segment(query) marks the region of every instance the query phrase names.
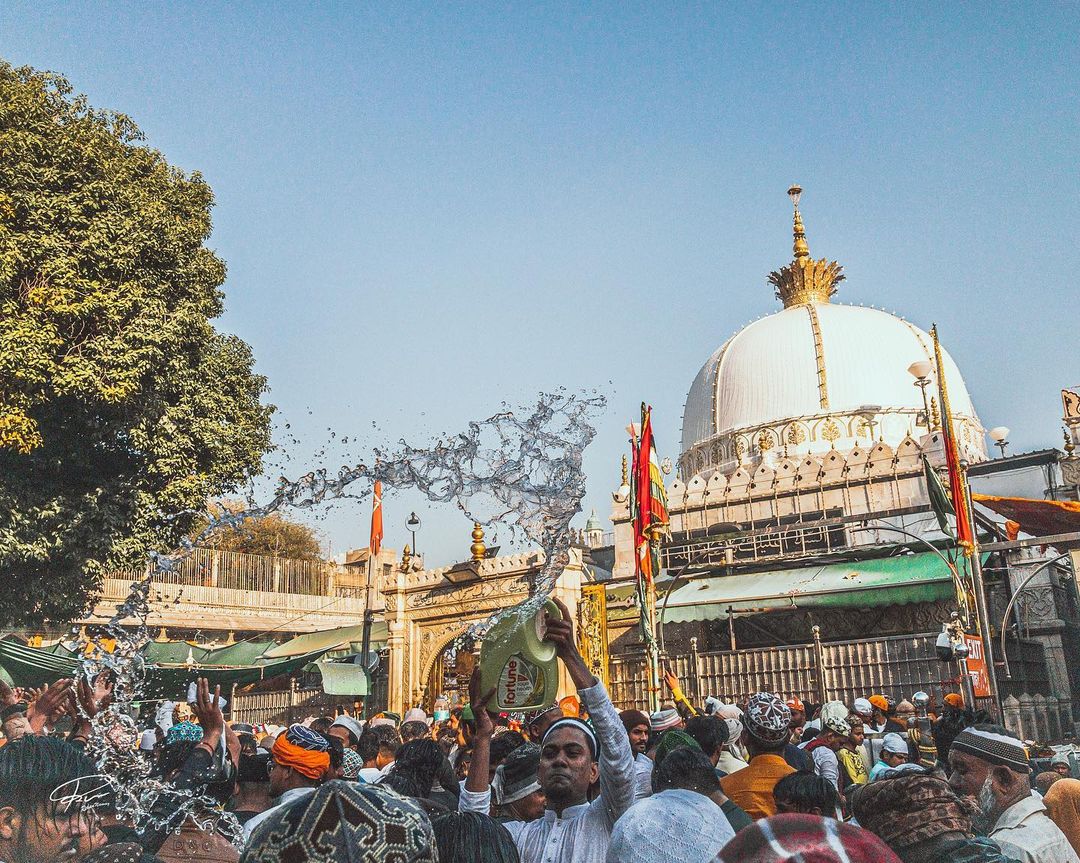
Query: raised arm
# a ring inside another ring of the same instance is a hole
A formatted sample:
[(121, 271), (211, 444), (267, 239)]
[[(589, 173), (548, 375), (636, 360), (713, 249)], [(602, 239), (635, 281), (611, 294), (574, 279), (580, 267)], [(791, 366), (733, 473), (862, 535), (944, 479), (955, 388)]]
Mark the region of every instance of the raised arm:
[(565, 666), (592, 721), (599, 745), (600, 783), (601, 797), (591, 805), (602, 805), (607, 819), (611, 825), (635, 802), (635, 772), (633, 755), (627, 734), (604, 686), (591, 672), (578, 649), (569, 612), (563, 602), (554, 599), (562, 615), (562, 620), (548, 616), (546, 638), (554, 643)]
[(459, 796), (459, 812), (473, 811), (486, 815), (490, 814), (491, 804), (490, 779), (490, 744), (494, 726), (487, 709), (487, 703), (494, 694), (494, 690), (483, 696), (480, 692), (480, 670), (477, 666), (473, 671), (469, 684), (470, 706), (474, 716), (475, 730), (472, 740), (472, 757), (463, 792)]

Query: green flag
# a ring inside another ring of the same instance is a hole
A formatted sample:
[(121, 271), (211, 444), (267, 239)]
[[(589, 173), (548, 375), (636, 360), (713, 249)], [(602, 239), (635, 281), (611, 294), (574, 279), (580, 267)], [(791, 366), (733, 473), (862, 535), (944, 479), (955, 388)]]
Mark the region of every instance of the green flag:
[(950, 525), (948, 516), (955, 516), (955, 510), (937, 472), (933, 468), (924, 454), (922, 459), (926, 484), (931, 505), (937, 519), (940, 529), (954, 540), (956, 538)]

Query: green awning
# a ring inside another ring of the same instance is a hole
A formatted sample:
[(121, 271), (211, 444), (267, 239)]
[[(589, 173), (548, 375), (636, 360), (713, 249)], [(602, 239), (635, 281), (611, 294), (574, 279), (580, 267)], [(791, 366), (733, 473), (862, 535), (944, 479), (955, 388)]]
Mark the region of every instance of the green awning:
[[(322, 649), (301, 655), (273, 662), (236, 666), (147, 664), (143, 694), (146, 699), (176, 697), (186, 691), (188, 683), (198, 676), (206, 677), (212, 686), (220, 684), (224, 692), (234, 684), (242, 686), (281, 675), (295, 673), (324, 654)], [(0, 641), (0, 665), (16, 686), (37, 687), (49, 684), (63, 677), (71, 677), (76, 671), (77, 662), (74, 658), (55, 655), (45, 650), (27, 647), (11, 641)]]
[[(263, 654), (263, 658), (270, 659), (286, 657), (319, 650), (325, 652), (341, 647), (348, 647), (355, 644), (358, 653), (363, 637), (363, 624), (303, 634), (268, 650)], [(388, 636), (388, 625), (383, 621), (375, 621), (372, 626), (370, 638), (372, 649), (380, 647), (386, 643)]]
[[(730, 609), (735, 615), (789, 609), (840, 607), (856, 608), (935, 601), (954, 596), (951, 570), (937, 554), (927, 553), (831, 564), (799, 569), (772, 570), (758, 573), (704, 578), (677, 586), (667, 598), (663, 619), (667, 623), (712, 620), (726, 616)], [(658, 613), (665, 605), (662, 587), (658, 597)]]
[(314, 663), (322, 674), (322, 689), (325, 694), (339, 696), (365, 696), (369, 694), (368, 679), (365, 669), (361, 666), (350, 662), (337, 662), (322, 660)]

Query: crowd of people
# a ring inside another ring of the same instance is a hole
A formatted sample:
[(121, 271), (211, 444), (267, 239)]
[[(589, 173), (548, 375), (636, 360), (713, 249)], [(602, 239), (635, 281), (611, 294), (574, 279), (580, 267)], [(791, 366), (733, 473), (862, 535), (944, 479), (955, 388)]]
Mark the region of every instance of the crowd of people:
[[(812, 863), (932, 863), (1080, 863), (1080, 785), (1068, 756), (1055, 757), (1050, 770), (1034, 774), (1023, 741), (969, 709), (957, 695), (947, 695), (937, 716), (879, 695), (817, 705), (758, 691), (736, 706), (711, 697), (694, 706), (669, 674), (670, 703), (654, 713), (617, 709), (578, 651), (566, 608), (561, 619), (548, 619), (548, 633), (578, 695), (521, 719), (494, 714), (474, 674), (468, 705), (432, 718), (416, 707), (400, 717), (386, 712), (365, 721), (344, 711), (279, 728), (225, 722), (220, 695), (201, 679), (189, 701), (144, 731), (137, 749), (165, 792), (149, 803), (150, 815), (132, 824), (112, 801), (117, 785), (100, 780), (102, 743), (93, 734), (92, 720), (109, 700), (108, 687), (61, 681), (28, 697), (0, 685), (0, 713), (6, 742), (0, 749), (0, 860), (10, 863), (144, 863), (190, 859), (196, 846), (202, 859), (251, 863), (409, 863), (416, 860), (449, 863), (715, 863), (793, 861)], [(72, 720), (65, 740), (52, 731), (66, 713)]]

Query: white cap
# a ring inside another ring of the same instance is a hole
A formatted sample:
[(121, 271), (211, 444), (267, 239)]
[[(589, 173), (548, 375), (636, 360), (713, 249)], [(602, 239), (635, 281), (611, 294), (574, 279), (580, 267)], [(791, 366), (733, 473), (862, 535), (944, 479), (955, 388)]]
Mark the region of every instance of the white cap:
[(364, 729), (364, 723), (346, 715), (341, 715), (335, 719), (331, 725), (345, 728), (358, 740), (362, 734)]
[(140, 738), (139, 747), (138, 747), (140, 751), (152, 751), (157, 743), (157, 739), (156, 732), (152, 729), (148, 729), (143, 731)]
[(901, 754), (908, 755), (909, 751), (908, 744), (904, 737), (897, 733), (892, 732), (885, 735), (883, 739), (883, 751), (892, 754)]
[(853, 708), (855, 712), (863, 716), (871, 716), (873, 713), (873, 707), (868, 699), (864, 698), (856, 698), (853, 704)]

